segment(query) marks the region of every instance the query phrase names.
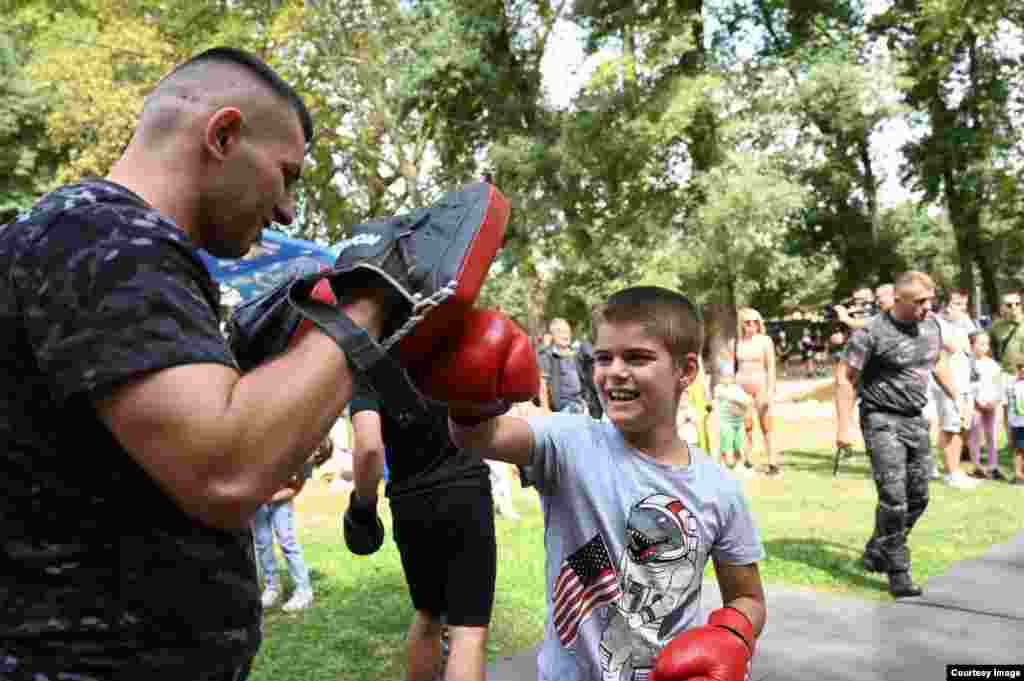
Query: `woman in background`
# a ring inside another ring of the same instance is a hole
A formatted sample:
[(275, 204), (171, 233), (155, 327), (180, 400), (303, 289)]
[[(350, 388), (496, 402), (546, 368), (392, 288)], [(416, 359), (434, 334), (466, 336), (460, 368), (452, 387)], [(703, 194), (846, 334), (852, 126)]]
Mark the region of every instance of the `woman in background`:
[[(736, 383), (752, 397), (763, 437), (768, 460), (767, 475), (773, 477), (781, 476), (781, 469), (772, 441), (772, 421), (771, 408), (775, 393), (776, 375), (775, 350), (773, 340), (767, 335), (763, 317), (753, 308), (742, 308), (739, 313), (739, 328), (735, 351), (736, 363)], [(750, 460), (753, 448), (753, 422), (747, 427), (746, 467), (752, 466)]]

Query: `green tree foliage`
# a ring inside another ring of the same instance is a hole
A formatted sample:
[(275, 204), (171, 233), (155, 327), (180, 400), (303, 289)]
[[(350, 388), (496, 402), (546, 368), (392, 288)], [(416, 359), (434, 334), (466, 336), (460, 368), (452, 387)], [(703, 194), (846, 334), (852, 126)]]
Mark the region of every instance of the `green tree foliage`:
[(0, 33), (0, 224), (7, 222), (19, 211), (28, 207), (49, 184), (53, 175), (56, 157), (46, 138), (46, 101), (40, 88), (30, 79), (21, 62), (21, 57), (11, 36)]
[[(820, 303), (861, 283), (888, 280), (908, 266), (932, 272), (944, 285), (969, 285), (974, 272), (981, 271), (988, 296), (1015, 282), (1024, 260), (1023, 144), (1017, 128), (1023, 107), (1019, 44), (1024, 12), (1019, 2), (966, 3), (961, 0), (897, 0), (879, 16), (867, 17), (863, 0), (406, 0), (73, 0), (18, 0), (7, 3), (0, 55), (0, 213), (13, 211), (55, 181), (105, 173), (130, 135), (145, 93), (170, 66), (214, 44), (232, 44), (257, 52), (295, 84), (310, 105), (318, 128), (300, 190), (300, 217), (291, 233), (332, 243), (359, 221), (429, 203), (441, 192), (488, 174), (513, 203), (508, 239), (483, 296), (538, 333), (544, 319), (561, 315), (586, 330), (592, 305), (622, 286), (648, 282), (681, 288), (712, 309), (752, 303), (768, 316)], [(543, 67), (555, 34), (570, 23), (583, 33), (594, 74), (567, 106), (555, 108), (545, 96)], [(883, 202), (885, 127), (898, 120), (912, 120), (915, 136), (905, 148), (904, 200), (893, 207)]]
[(66, 156), (56, 172), (58, 182), (72, 182), (84, 176), (104, 176), (131, 137), (145, 95), (172, 66), (209, 47), (225, 43), (254, 50), (273, 62), (269, 36), (278, 15), (288, 8), (286, 3), (245, 0), (230, 3), (217, 0), (184, 0), (173, 3), (157, 3), (138, 0), (84, 0), (62, 3), (39, 0), (20, 3), (11, 23), (22, 37), (28, 58), (26, 73), (39, 91), (46, 93), (49, 106), (46, 124), (47, 142)]
[(1019, 54), (1019, 41), (1024, 25), (1024, 9), (1018, 1), (974, 3), (951, 0), (899, 0), (874, 22), (873, 30), (886, 37), (889, 47), (901, 57), (907, 82), (903, 89), (906, 101), (921, 116), (920, 137), (906, 144), (907, 179), (924, 192), (926, 201), (942, 200), (953, 226), (959, 260), (959, 285), (973, 291), (976, 267), (983, 274), (985, 296), (992, 302), (998, 298), (997, 276), (1002, 234), (987, 223), (996, 197), (1013, 202), (1011, 189), (1019, 175), (1008, 160), (1019, 151), (1019, 93), (1024, 83), (1024, 72)]

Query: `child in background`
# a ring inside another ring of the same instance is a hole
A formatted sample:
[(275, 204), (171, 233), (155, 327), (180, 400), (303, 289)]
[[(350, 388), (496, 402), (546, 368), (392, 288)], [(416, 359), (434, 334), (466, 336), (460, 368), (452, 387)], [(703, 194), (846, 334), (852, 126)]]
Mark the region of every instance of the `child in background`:
[[(991, 343), (989, 335), (983, 332), (976, 332), (970, 336), (974, 365), (972, 374), (975, 405), (975, 416), (968, 435), (968, 443), (975, 468), (970, 475), (978, 479), (1007, 480), (998, 467), (998, 449), (996, 439), (996, 424), (999, 407), (1002, 403), (1001, 368), (991, 356)], [(988, 467), (983, 467), (981, 463), (982, 437), (988, 449)]]
[(1024, 485), (1024, 363), (1018, 363), (1017, 367), (1016, 378), (1008, 387), (1007, 394), (1008, 407), (1007, 411), (1011, 437), (1010, 445), (1014, 451), (1014, 478), (1010, 481), (1011, 485)]
[[(744, 439), (744, 418), (753, 403), (753, 398), (735, 383), (735, 375), (732, 363), (723, 362), (720, 368), (720, 382), (715, 389), (714, 396), (718, 407), (720, 454), (719, 462), (732, 470), (737, 462), (742, 459), (742, 451)], [(739, 465), (736, 470), (748, 476), (753, 470)]]

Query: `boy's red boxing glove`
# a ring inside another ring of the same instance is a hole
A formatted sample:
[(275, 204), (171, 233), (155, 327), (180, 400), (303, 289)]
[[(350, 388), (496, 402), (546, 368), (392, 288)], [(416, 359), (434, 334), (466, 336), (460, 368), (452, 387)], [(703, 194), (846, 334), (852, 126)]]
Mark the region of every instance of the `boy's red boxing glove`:
[(465, 312), (460, 328), (450, 331), (447, 346), (408, 368), (411, 378), (424, 395), (434, 400), (447, 403), (454, 422), (470, 425), (505, 411), (511, 403), (530, 400), (537, 395), (540, 383), (540, 373), (535, 353), (525, 332), (513, 321), (501, 313), (493, 310), (473, 309)]
[(652, 681), (742, 681), (746, 678), (753, 649), (753, 625), (745, 615), (735, 608), (725, 607), (712, 612), (706, 625), (683, 632), (662, 649), (657, 658), (652, 676)]

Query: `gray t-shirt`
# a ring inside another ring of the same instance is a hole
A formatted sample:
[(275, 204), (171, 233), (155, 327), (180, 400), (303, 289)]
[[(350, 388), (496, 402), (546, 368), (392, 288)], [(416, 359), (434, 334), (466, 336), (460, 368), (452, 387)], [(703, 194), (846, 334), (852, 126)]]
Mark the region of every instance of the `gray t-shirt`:
[(852, 335), (843, 353), (842, 360), (861, 373), (857, 388), (860, 399), (861, 412), (880, 411), (909, 416), (918, 416), (927, 403), (929, 380), (940, 354), (942, 334), (938, 321), (932, 316), (922, 322), (899, 322), (887, 312), (873, 317), (867, 325)]
[(541, 494), (545, 523), (547, 621), (539, 658), (539, 681), (599, 681), (610, 676), (623, 679), (646, 678), (660, 649), (679, 632), (704, 623), (699, 621), (702, 575), (709, 556), (727, 564), (748, 565), (764, 559), (765, 552), (741, 485), (699, 449), (691, 447), (691, 465), (679, 466), (661, 464), (628, 445), (613, 424), (578, 415), (556, 414), (528, 418), (535, 440), (532, 462), (537, 488)]

